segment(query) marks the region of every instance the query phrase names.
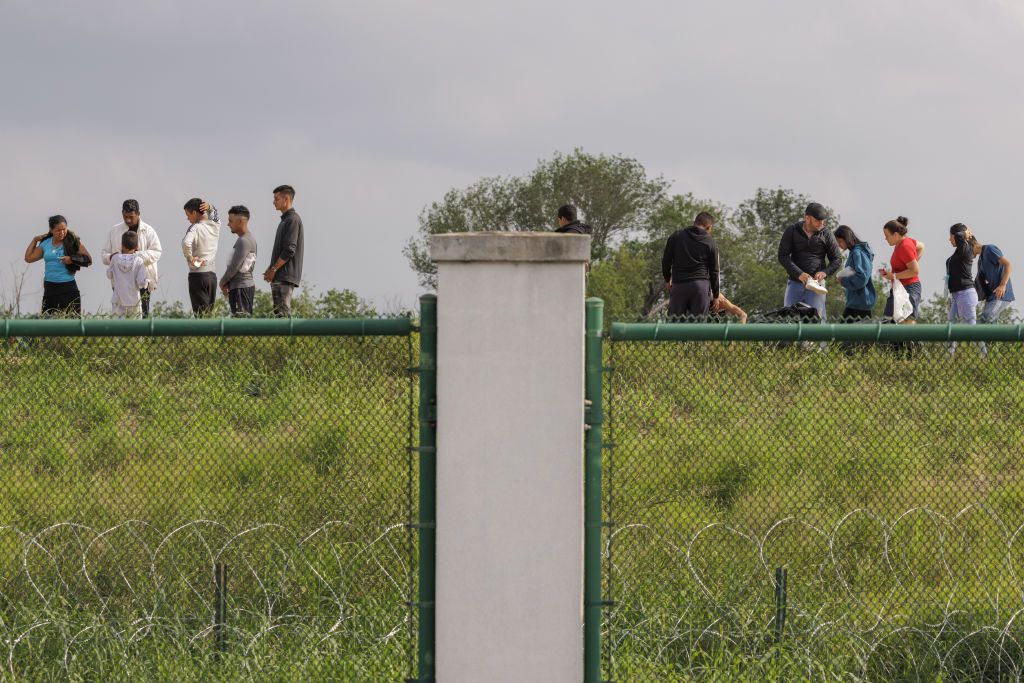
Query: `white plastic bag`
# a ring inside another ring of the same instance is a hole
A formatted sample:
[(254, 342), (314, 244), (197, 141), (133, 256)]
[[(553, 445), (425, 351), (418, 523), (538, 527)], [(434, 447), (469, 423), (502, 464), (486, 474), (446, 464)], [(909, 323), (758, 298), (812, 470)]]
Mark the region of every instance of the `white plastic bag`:
[(893, 309), (893, 320), (897, 323), (901, 323), (908, 318), (913, 315), (913, 305), (910, 300), (909, 294), (905, 287), (899, 279), (894, 279), (892, 283)]

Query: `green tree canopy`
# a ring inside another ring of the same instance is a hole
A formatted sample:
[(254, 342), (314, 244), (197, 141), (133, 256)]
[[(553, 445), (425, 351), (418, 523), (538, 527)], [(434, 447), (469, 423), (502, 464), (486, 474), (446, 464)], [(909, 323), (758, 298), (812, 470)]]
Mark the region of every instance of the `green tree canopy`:
[(409, 241), (403, 251), (424, 287), (436, 288), (436, 268), (429, 258), (429, 236), (440, 233), (478, 231), (537, 231), (554, 229), (558, 206), (565, 204), (576, 205), (584, 221), (593, 228), (592, 258), (596, 261), (605, 257), (613, 247), (631, 233), (645, 231), (656, 209), (663, 203), (669, 182), (661, 177), (651, 177), (637, 160), (620, 155), (591, 155), (577, 148), (570, 154), (555, 153), (551, 159), (539, 161), (537, 167), (527, 175), (486, 177), (463, 189), (451, 189), (442, 199), (424, 208), (420, 215), (418, 234)]
[[(748, 311), (770, 311), (781, 307), (788, 276), (778, 261), (778, 247), (785, 228), (802, 219), (808, 203), (813, 200), (807, 196), (782, 187), (776, 188), (758, 188), (753, 197), (740, 203), (731, 216), (730, 223), (714, 235), (721, 251), (722, 289), (727, 297)], [(839, 284), (830, 279), (827, 312), (832, 317), (840, 315), (846, 304)], [(839, 224), (839, 216), (828, 206), (825, 229), (834, 230)]]

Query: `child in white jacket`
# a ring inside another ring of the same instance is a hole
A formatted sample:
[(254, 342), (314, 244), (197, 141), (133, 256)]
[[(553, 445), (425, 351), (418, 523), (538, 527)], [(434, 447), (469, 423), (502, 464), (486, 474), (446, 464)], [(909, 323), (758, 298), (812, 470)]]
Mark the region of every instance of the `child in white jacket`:
[(107, 273), (113, 284), (112, 305), (113, 318), (141, 318), (141, 290), (147, 289), (149, 281), (143, 258), (137, 253), (138, 243), (138, 234), (133, 231), (127, 231), (121, 237), (121, 252), (111, 257)]

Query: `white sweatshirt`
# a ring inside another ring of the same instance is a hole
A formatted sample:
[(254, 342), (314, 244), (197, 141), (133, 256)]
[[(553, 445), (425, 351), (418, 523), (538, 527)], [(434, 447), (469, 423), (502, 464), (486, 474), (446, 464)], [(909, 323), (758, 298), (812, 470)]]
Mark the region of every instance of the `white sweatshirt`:
[(137, 253), (127, 254), (119, 253), (111, 256), (107, 274), (113, 285), (113, 291), (111, 303), (124, 307), (130, 307), (136, 305), (140, 302), (140, 290), (148, 288), (148, 276), (143, 257)]
[(216, 272), (215, 260), (219, 242), (220, 225), (218, 213), (216, 207), (210, 207), (210, 211), (204, 219), (189, 227), (182, 242), (182, 250), (188, 265), (189, 273)]
[[(138, 248), (136, 253), (141, 256), (146, 267), (150, 291), (156, 289), (158, 282), (158, 271), (157, 264), (162, 254), (162, 247), (156, 232), (150, 225), (140, 221), (137, 231), (138, 237)], [(129, 228), (122, 222), (111, 229), (108, 234), (106, 242), (101, 251), (103, 265), (110, 265), (113, 256), (120, 254), (122, 246), (121, 242), (122, 236)]]

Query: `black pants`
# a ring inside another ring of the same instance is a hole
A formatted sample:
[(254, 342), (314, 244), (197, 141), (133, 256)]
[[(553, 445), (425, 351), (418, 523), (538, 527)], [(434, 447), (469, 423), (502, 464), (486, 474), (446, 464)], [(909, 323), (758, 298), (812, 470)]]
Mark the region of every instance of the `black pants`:
[(217, 288), (217, 275), (212, 272), (203, 272), (199, 273), (189, 273), (188, 278), (188, 289), (193, 312), (196, 317), (207, 315), (212, 311), (216, 296)]
[(255, 286), (241, 287), (229, 290), (229, 303), (231, 315), (235, 317), (248, 317), (252, 315), (254, 302)]
[(140, 290), (142, 317), (147, 319), (150, 315), (150, 302), (151, 294), (149, 290), (144, 288)]
[(670, 294), (669, 307), (669, 316), (673, 318), (682, 318), (686, 319), (702, 317), (708, 314), (712, 301), (711, 289), (709, 280), (695, 280), (676, 283), (673, 283)]
[(81, 313), (81, 297), (80, 292), (75, 281), (64, 283), (54, 283), (44, 281), (44, 287), (42, 303), (42, 312), (44, 316), (74, 316), (79, 317)]
[[(871, 311), (846, 307), (843, 312), (841, 318), (841, 322), (846, 323), (858, 323), (867, 322), (871, 316)], [(851, 356), (859, 352), (863, 352), (867, 350), (870, 345), (865, 342), (842, 342), (840, 348), (846, 355)]]

